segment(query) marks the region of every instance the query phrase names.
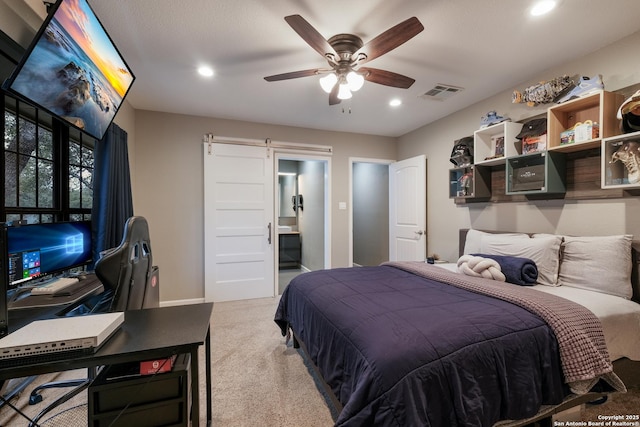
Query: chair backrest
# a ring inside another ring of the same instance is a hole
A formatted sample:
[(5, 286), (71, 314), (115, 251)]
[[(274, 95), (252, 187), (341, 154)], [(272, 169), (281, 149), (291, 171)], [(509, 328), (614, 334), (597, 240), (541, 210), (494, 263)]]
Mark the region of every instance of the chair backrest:
[(153, 307), (158, 305), (158, 268), (153, 266), (148, 224), (145, 218), (140, 216), (133, 216), (127, 220), (121, 243), (116, 247), (105, 251), (95, 264), (95, 273), (106, 289), (113, 291), (113, 298), (110, 305), (109, 311), (122, 311)]

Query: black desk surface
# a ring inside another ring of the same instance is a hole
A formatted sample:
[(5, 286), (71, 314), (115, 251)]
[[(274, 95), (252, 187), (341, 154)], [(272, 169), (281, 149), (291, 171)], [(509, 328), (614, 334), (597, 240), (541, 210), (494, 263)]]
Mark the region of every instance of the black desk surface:
[(25, 310), (34, 308), (47, 307), (55, 307), (59, 310), (66, 306), (75, 304), (90, 296), (103, 292), (104, 288), (95, 274), (87, 274), (86, 277), (71, 287), (72, 295), (31, 295), (17, 301), (11, 302), (8, 307), (9, 312)]
[(194, 347), (204, 344), (208, 333), (213, 303), (201, 303), (197, 304), (137, 310), (125, 312), (125, 320), (119, 329), (94, 354), (78, 356), (72, 358), (10, 367), (0, 368), (0, 380), (80, 368), (160, 358), (175, 354), (191, 352)]

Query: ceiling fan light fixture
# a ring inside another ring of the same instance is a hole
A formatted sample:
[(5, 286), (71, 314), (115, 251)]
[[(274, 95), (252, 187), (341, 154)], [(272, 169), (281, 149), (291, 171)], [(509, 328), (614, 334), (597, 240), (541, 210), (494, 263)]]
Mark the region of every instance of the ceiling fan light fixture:
[(319, 80), (321, 88), (327, 93), (331, 93), (332, 90), (335, 84), (337, 83), (338, 79), (335, 73), (334, 74), (333, 72), (326, 75)]
[(365, 80), (364, 78), (365, 77), (360, 74), (354, 71), (350, 71), (347, 75), (346, 78), (350, 91), (354, 92), (357, 91), (362, 88), (363, 85)]
[(337, 96), (339, 99), (343, 100), (350, 99), (352, 96), (351, 89), (350, 91), (348, 83), (341, 83), (339, 86), (339, 90)]

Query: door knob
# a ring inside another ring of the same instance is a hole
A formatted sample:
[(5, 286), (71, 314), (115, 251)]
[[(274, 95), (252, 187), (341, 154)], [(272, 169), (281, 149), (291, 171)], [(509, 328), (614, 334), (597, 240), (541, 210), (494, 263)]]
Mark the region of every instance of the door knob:
[(419, 231), (415, 231), (416, 234), (420, 236), (421, 236), (425, 233), (421, 230), (417, 230)]

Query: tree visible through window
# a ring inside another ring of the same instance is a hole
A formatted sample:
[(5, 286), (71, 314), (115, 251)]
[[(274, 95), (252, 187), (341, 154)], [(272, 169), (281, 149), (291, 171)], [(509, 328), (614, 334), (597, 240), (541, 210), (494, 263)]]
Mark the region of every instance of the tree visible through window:
[[(78, 135), (73, 135), (69, 138), (68, 175), (69, 207), (71, 219), (78, 220), (87, 219), (85, 212), (90, 212), (93, 204), (93, 173), (94, 165), (93, 140), (84, 136), (79, 132), (74, 132)], [(85, 142), (86, 138), (91, 141), (91, 146)]]
[(36, 109), (9, 96), (4, 96), (4, 196), (3, 221), (25, 220), (29, 223), (90, 219), (93, 193), (93, 148), (95, 141), (63, 123)]

